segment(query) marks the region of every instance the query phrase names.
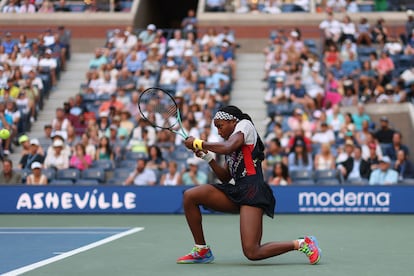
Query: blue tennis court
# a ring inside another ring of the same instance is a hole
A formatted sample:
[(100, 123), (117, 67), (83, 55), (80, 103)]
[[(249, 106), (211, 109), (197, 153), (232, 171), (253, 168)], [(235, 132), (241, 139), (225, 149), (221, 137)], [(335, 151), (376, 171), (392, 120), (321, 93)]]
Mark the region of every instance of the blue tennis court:
[(142, 230), (144, 228), (114, 228), (110, 227), (90, 228), (37, 228), (0, 228), (0, 242), (2, 250), (0, 252), (0, 275), (18, 275), (80, 253)]

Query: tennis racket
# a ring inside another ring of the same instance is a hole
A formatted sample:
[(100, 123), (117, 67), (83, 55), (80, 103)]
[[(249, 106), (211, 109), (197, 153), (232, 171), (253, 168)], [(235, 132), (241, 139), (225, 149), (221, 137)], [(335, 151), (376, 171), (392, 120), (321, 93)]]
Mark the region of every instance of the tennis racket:
[(173, 96), (166, 91), (160, 88), (154, 87), (149, 88), (142, 92), (139, 98), (138, 105), (139, 110), (143, 118), (148, 121), (151, 125), (158, 128), (165, 129), (169, 130), (176, 134), (180, 135), (183, 139), (187, 139), (188, 135), (184, 129), (182, 123), (179, 108), (176, 101)]

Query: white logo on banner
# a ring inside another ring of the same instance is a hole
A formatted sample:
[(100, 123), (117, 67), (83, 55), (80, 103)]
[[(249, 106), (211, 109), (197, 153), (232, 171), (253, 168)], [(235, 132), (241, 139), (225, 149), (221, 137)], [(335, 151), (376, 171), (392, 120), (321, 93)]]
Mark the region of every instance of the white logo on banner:
[(381, 192), (377, 193), (373, 192), (345, 192), (343, 188), (336, 192), (332, 193), (324, 192), (303, 192), (299, 193), (298, 197), (299, 211), (302, 212), (389, 212), (391, 193), (385, 192)]
[(31, 194), (27, 193), (23, 193), (19, 196), (16, 207), (17, 210), (24, 209), (34, 209), (36, 210), (45, 208), (50, 209), (78, 209), (82, 210), (86, 208), (93, 209), (104, 210), (109, 208), (114, 209), (118, 209), (123, 208), (127, 210), (136, 208), (136, 204), (135, 201), (136, 197), (135, 193), (127, 192), (122, 197), (116, 191), (110, 194), (102, 192), (98, 192), (95, 188), (92, 192), (78, 193), (64, 192), (60, 194), (53, 192), (48, 192), (44, 193), (42, 192)]

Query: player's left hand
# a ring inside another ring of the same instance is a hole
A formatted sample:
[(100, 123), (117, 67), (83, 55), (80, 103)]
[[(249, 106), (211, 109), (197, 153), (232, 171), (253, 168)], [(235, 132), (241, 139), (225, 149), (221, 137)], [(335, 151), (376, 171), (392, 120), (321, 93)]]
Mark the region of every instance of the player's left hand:
[(184, 145), (189, 149), (193, 150), (193, 142), (195, 139), (194, 137), (190, 136), (188, 138), (184, 140)]

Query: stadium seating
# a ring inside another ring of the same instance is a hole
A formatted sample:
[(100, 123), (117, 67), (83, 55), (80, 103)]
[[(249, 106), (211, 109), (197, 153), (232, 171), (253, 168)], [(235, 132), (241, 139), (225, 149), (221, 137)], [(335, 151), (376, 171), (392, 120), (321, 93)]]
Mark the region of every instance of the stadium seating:
[(74, 168), (67, 168), (69, 169), (58, 170), (56, 174), (56, 179), (61, 180), (70, 180), (74, 183), (75, 181), (79, 179), (81, 174), (79, 170)]
[(79, 177), (83, 180), (95, 180), (99, 182), (99, 183), (103, 183), (105, 180), (105, 173), (103, 168), (91, 168), (81, 171), (81, 177)]

